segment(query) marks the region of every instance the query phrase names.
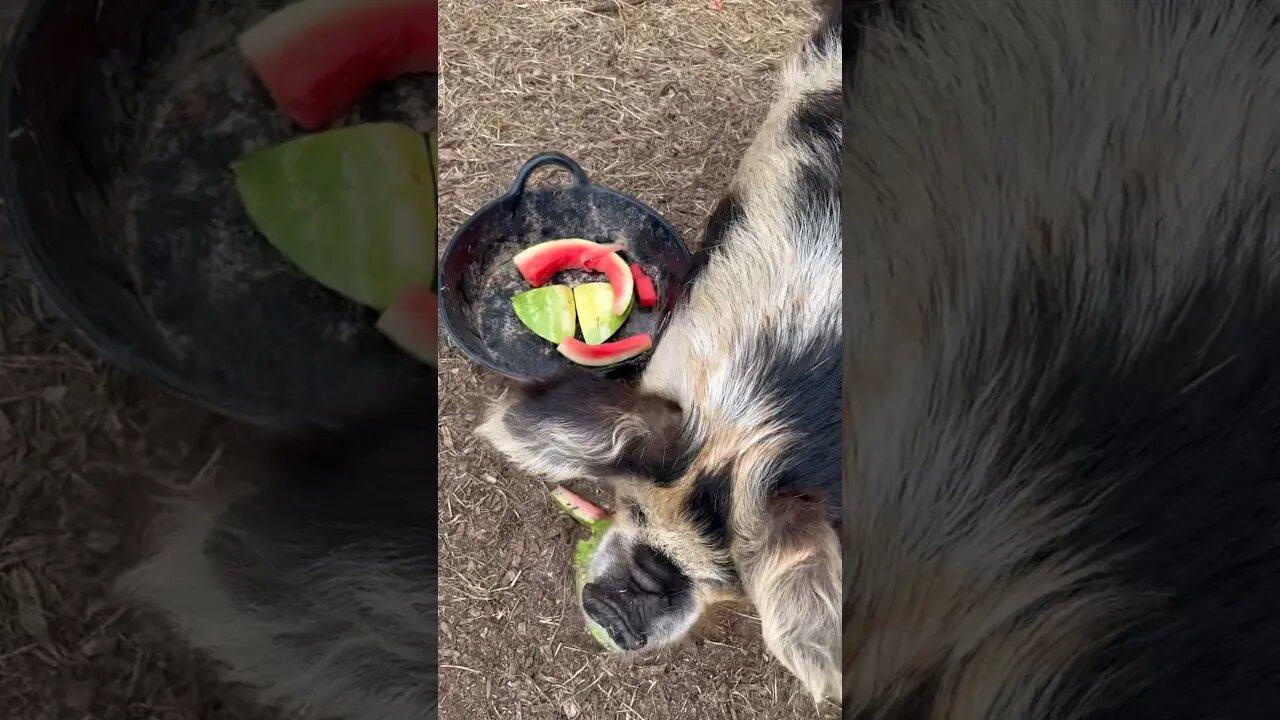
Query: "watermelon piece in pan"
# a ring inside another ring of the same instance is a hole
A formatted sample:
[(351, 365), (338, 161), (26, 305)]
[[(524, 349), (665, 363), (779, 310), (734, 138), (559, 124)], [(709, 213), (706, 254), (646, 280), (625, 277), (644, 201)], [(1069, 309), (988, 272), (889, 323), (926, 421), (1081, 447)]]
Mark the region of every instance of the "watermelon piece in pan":
[(363, 95), (370, 84), (413, 73), (434, 72), (438, 66), (438, 9), (436, 0), (301, 0), (282, 8), (239, 36), (239, 49), (283, 112), (306, 130), (319, 130), (329, 125)]
[(571, 337), (562, 342), (557, 348), (561, 355), (580, 365), (595, 367), (609, 366), (635, 357), (653, 348), (651, 336), (647, 334), (639, 334), (614, 341), (596, 345), (591, 345)]
[(641, 266), (637, 263), (633, 263), (629, 266), (634, 280), (636, 294), (639, 305), (643, 308), (651, 308), (656, 305), (657, 299), (655, 284), (649, 277), (645, 275)]
[(400, 296), (379, 318), (375, 327), (402, 349), (422, 362), (434, 365), (437, 361), (438, 349), (438, 297), (423, 286), (412, 286), (404, 291)]

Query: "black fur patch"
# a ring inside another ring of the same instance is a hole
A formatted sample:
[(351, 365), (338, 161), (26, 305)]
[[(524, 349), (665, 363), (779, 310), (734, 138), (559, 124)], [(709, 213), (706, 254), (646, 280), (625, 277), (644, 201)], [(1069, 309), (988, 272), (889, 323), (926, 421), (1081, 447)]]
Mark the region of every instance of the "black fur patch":
[(333, 420), (326, 424), (311, 424), (284, 431), (270, 431), (257, 438), (252, 451), (272, 474), (296, 482), (313, 485), (342, 480), (344, 472), (372, 457), (387, 458), (394, 455), (388, 448), (407, 434), (420, 434), (434, 425), (437, 409), (434, 399), (438, 385), (433, 377), (430, 383), (417, 386), (409, 393), (390, 387), (375, 396), (390, 399), (371, 402), (365, 399), (334, 404)]
[[(979, 478), (994, 507), (1002, 491), (1034, 477), (1046, 497), (1084, 511), (1080, 527), (1047, 552), (1100, 560), (1108, 581), (1137, 603), (1137, 618), (1122, 616), (1121, 635), (1057, 688), (1055, 710), (1070, 712), (1083, 692), (1099, 692), (1100, 707), (1084, 716), (1094, 720), (1183, 720), (1280, 717), (1280, 519), (1280, 287), (1275, 282), (1275, 186), (1264, 176), (1234, 175), (1232, 151), (1193, 136), (1186, 140), (1208, 189), (1220, 181), (1234, 211), (1196, 226), (1198, 211), (1184, 217), (1145, 195), (1139, 182), (1122, 188), (1116, 216), (1100, 215), (1110, 204), (1081, 208), (1079, 222), (1111, 238), (1076, 238), (1042, 247), (1077, 253), (1069, 266), (1043, 254), (1019, 268), (1016, 288), (996, 288), (963, 318), (1013, 318), (1007, 327), (979, 324), (955, 329), (953, 337), (967, 337), (971, 355), (930, 369), (939, 381), (928, 412), (975, 428), (1006, 429), (1001, 460)], [(1182, 42), (1188, 27), (1245, 3), (1165, 4), (1147, 31), (1178, 34), (1178, 38), (1153, 37), (1152, 48)], [(908, 5), (871, 0), (844, 4), (854, 21), (845, 64), (846, 91), (864, 40), (885, 24), (883, 7)], [(1139, 337), (1116, 319), (1157, 321), (1145, 291), (1192, 273), (1200, 275), (1196, 285), (1158, 303), (1168, 317)], [(1198, 247), (1204, 260), (1198, 268), (1167, 269), (1161, 257), (1135, 251), (1154, 239), (1164, 249)], [(1208, 53), (1205, 73), (1230, 72), (1258, 61), (1258, 55), (1221, 58)], [(1273, 140), (1271, 129), (1225, 123), (1213, 136), (1262, 133)], [(990, 676), (992, 694), (1001, 682), (1012, 689), (1023, 679), (1014, 668), (1009, 676)], [(950, 276), (943, 292), (982, 290)], [(877, 706), (875, 718), (913, 717), (910, 713)], [(1187, 105), (1194, 104), (1196, 88), (1173, 83), (1168, 92), (1188, 91)], [(1109, 99), (1101, 109), (1124, 112), (1125, 99)], [(1078, 256), (1110, 245), (1109, 259)], [(998, 204), (1021, 197), (989, 188)], [(962, 453), (945, 459), (957, 469), (970, 462)], [(1075, 627), (1081, 641), (1101, 627)], [(987, 207), (982, 212), (1019, 213), (1019, 208)], [(1193, 192), (1186, 206), (1213, 201)], [(1039, 234), (1051, 239), (1052, 227), (1041, 222)], [(1151, 219), (1159, 211), (1158, 231), (1151, 237)], [(1079, 288), (1082, 275), (1091, 283), (1087, 294)], [(1026, 541), (1035, 541), (1038, 529), (1028, 527)], [(1098, 113), (1080, 120), (1105, 123)], [(933, 320), (953, 323), (960, 314)]]
[[(641, 417), (649, 433), (628, 447), (615, 459), (590, 470), (599, 477), (619, 472), (648, 478), (661, 486), (670, 486), (682, 476), (689, 463), (689, 453), (682, 436), (683, 416), (679, 405), (664, 397), (642, 392), (627, 384), (594, 376), (583, 372), (574, 371), (525, 385), (521, 398), (509, 411), (508, 426), (513, 435), (532, 437), (536, 443), (542, 428), (550, 426), (584, 426), (584, 433), (610, 426), (624, 413)], [(573, 453), (574, 448), (558, 448), (562, 452)]]
[(767, 380), (768, 392), (780, 405), (776, 418), (801, 435), (801, 440), (784, 454), (781, 464), (782, 470), (769, 489), (770, 493), (808, 494), (820, 497), (838, 514), (840, 505), (841, 434), (842, 338), (838, 336), (807, 347), (780, 348), (767, 343), (760, 348), (760, 366), (771, 368)]
[(742, 222), (745, 216), (744, 210), (732, 194), (727, 194), (716, 206), (707, 221), (702, 244), (694, 254), (691, 268), (685, 279), (686, 288), (694, 282), (709, 262), (713, 254), (733, 227)]
[(835, 163), (839, 161), (832, 151), (839, 152), (843, 119), (841, 98), (839, 93), (834, 90), (830, 92), (810, 93), (796, 106), (795, 113), (789, 122), (789, 130), (821, 156), (831, 155)]
[[(841, 203), (841, 168), (838, 158), (833, 156), (829, 161), (825, 158), (812, 160), (804, 163), (799, 167), (799, 175), (793, 188), (796, 204), (794, 210), (796, 217), (793, 224), (801, 228), (812, 223), (815, 212), (822, 212), (814, 208), (834, 207), (838, 209)], [(831, 241), (839, 243), (843, 240), (839, 233), (832, 233)]]
[[(268, 465), (275, 481), (254, 504), (260, 509), (277, 517), (275, 533), (287, 533), (291, 525), (282, 518), (296, 518), (296, 531), (314, 542), (324, 537), (332, 547), (367, 539), (392, 540), (407, 527), (431, 528), (437, 507), (433, 489), (438, 470), (435, 403), (412, 400), (384, 403), (366, 410), (348, 413), (345, 420), (330, 428), (315, 427), (292, 435), (271, 437), (268, 444)], [(315, 533), (310, 522), (320, 522), (326, 533)]]
[(624, 497), (621, 501), (623, 511), (628, 513), (633, 523), (639, 527), (645, 527), (648, 523), (648, 518), (646, 513), (640, 505), (632, 498)]
[(249, 605), (282, 606), (301, 613), (308, 599), (297, 591), (298, 573), (340, 554), (368, 559), (371, 564), (398, 563), (403, 572), (427, 579), (434, 578), (438, 549), (436, 483), (438, 470), (436, 408), (420, 401), (385, 404), (373, 409), (347, 414), (347, 420), (329, 428), (315, 428), (272, 439), (268, 444), (267, 467), (274, 481), (264, 490), (232, 505), (219, 520), (220, 528), (210, 535), (206, 551), (237, 598)]
[(882, 710), (878, 712), (878, 717), (896, 720), (929, 720), (936, 717), (935, 709), (941, 682), (940, 670), (936, 668), (917, 680), (915, 685), (904, 695), (897, 699), (888, 712)]
[(696, 476), (693, 481), (693, 487), (686, 501), (686, 511), (689, 517), (698, 527), (703, 536), (718, 548), (727, 547), (730, 528), (730, 512), (732, 497), (732, 478), (728, 467), (717, 471)]
[(844, 36), (843, 49), (844, 60), (843, 75), (846, 92), (851, 88), (853, 77), (857, 68), (857, 59), (862, 50), (863, 42), (867, 29), (881, 24), (892, 23), (900, 27), (910, 28), (910, 10), (921, 5), (920, 0), (846, 0), (843, 4), (842, 20)]
[(1014, 296), (989, 302), (1010, 304), (1019, 320), (998, 344), (999, 356), (969, 358), (969, 377), (978, 388), (1005, 381), (998, 368), (1008, 368), (1024, 385), (1008, 389), (1014, 414), (997, 478), (1025, 478), (1030, 461), (1063, 477), (1062, 484), (1045, 490), (1063, 498), (1100, 500), (1068, 542), (1070, 551), (1100, 555), (1120, 585), (1139, 589), (1152, 598), (1139, 623), (1095, 661), (1090, 673), (1128, 666), (1141, 680), (1140, 692), (1111, 697), (1094, 719), (1251, 717), (1257, 708), (1279, 709), (1280, 625), (1274, 610), (1280, 599), (1280, 429), (1280, 288), (1269, 282), (1262, 247), (1241, 224), (1223, 217), (1220, 250), (1198, 286), (1163, 306), (1173, 312), (1149, 334), (1146, 346), (1105, 318), (1126, 316), (1137, 306), (1126, 279), (1141, 260), (1128, 251), (1118, 252), (1096, 273), (1113, 278), (1108, 295), (1092, 297), (1098, 322), (1081, 322), (1084, 299), (1070, 282), (1068, 268), (1044, 264), (1024, 269), (1022, 285)]
[[(825, 214), (832, 208), (839, 209), (841, 201), (842, 166), (840, 156), (842, 119), (840, 94), (834, 90), (828, 92), (812, 93), (799, 103), (788, 127), (789, 134), (795, 137), (808, 151), (799, 168), (799, 173), (793, 188), (795, 217), (792, 221), (793, 226), (799, 228), (812, 227), (815, 218)], [(832, 241), (839, 243), (841, 239), (838, 233), (833, 233)]]

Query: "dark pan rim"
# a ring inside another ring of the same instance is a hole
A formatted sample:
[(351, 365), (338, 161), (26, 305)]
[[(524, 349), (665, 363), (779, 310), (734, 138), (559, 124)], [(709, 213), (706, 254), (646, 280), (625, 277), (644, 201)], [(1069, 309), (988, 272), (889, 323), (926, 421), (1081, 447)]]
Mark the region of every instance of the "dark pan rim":
[[(502, 204), (515, 199), (527, 192), (547, 192), (547, 190), (526, 190), (523, 182), (519, 179), (522, 173), (517, 173), (517, 182), (509, 189), (476, 211), (453, 233), (440, 258), (437, 271), (437, 284), (439, 291), (440, 323), (452, 345), (473, 363), (509, 379), (526, 382), (538, 380), (542, 376), (516, 372), (501, 367), (480, 356), (464, 343), (444, 310), (446, 285), (443, 278), (445, 260), (454, 254), (463, 234), (480, 219)], [(692, 264), (692, 254), (681, 236), (664, 216), (637, 198), (590, 180), (586, 186), (592, 192), (614, 197), (637, 206), (657, 220), (676, 242), (678, 249), (688, 264)], [(677, 308), (668, 307), (659, 320), (653, 338), (654, 349), (665, 332), (671, 313)], [(625, 366), (596, 368), (582, 367), (587, 371), (605, 375), (630, 369)], [(542, 157), (552, 155), (569, 158), (557, 152), (542, 152), (532, 157), (523, 167)], [(573, 160), (572, 168), (581, 168)]]
[(149, 358), (131, 351), (127, 345), (112, 337), (92, 323), (48, 269), (48, 257), (37, 241), (18, 182), (12, 143), (14, 100), (18, 90), (18, 63), (29, 47), (36, 23), (49, 11), (53, 0), (31, 0), (11, 36), (0, 74), (0, 191), (6, 204), (6, 213), (12, 236), (40, 290), (98, 353), (128, 373), (152, 381), (168, 392), (217, 413), (260, 426), (273, 427), (288, 427), (300, 421), (322, 421), (321, 418), (301, 417), (276, 411), (269, 403), (216, 395), (205, 386), (188, 380), (181, 374)]

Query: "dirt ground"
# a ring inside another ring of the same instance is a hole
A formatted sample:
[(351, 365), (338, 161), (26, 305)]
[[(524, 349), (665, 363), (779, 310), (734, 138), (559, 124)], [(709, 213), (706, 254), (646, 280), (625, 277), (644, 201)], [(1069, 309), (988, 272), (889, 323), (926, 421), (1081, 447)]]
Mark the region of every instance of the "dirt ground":
[[(100, 360), (43, 301), (10, 241), (8, 224), (0, 221), (0, 718), (7, 720), (281, 720), (279, 714), (256, 707), (239, 688), (217, 682), (209, 661), (179, 645), (155, 619), (121, 606), (109, 592), (116, 575), (139, 559), (153, 518), (197, 484), (210, 482), (228, 469), (222, 449), (233, 428), (229, 423), (125, 375)], [(6, 45), (26, 0), (0, 0), (0, 46)]]
[[(448, 0), (441, 3), (441, 243), (473, 212), (504, 191), (523, 161), (543, 150), (559, 150), (576, 159), (595, 181), (636, 196), (665, 215), (695, 248), (705, 218), (718, 200), (773, 95), (775, 62), (808, 25), (807, 3), (790, 0), (727, 0), (721, 8), (704, 0), (558, 0), (494, 3)], [(528, 718), (731, 719), (836, 717), (834, 710), (819, 714), (791, 677), (764, 653), (751, 607), (727, 608), (684, 645), (635, 662), (602, 657), (584, 631), (571, 589), (570, 555), (580, 531), (551, 508), (545, 484), (511, 470), (472, 434), (484, 406), (503, 391), (503, 382), (444, 347), (440, 367), (440, 595), (441, 717), (450, 720)], [(578, 483), (573, 487), (599, 502), (610, 499), (600, 488)]]
[[(206, 663), (172, 644), (162, 630), (112, 601), (107, 591), (113, 578), (138, 556), (149, 519), (188, 486), (215, 473), (220, 422), (104, 365), (41, 300), (0, 226), (0, 395), (0, 716), (9, 720), (253, 720), (272, 716), (255, 712), (236, 689), (215, 683)], [(21, 0), (0, 0), (0, 37), (6, 41), (24, 5)]]
[[(117, 604), (107, 592), (114, 577), (138, 556), (150, 518), (193, 484), (208, 479), (218, 468), (218, 442), (225, 424), (103, 364), (44, 303), (7, 238), (8, 226), (0, 224), (0, 439), (0, 716), (9, 720), (265, 720), (273, 715), (256, 711), (236, 689), (216, 683), (206, 662), (173, 644), (161, 628)], [(23, 0), (0, 0), (0, 37), (6, 41), (24, 6)]]
[(249, 720), (274, 716), (256, 713), (236, 689), (216, 684), (205, 662), (172, 643), (162, 629), (118, 605), (107, 592), (113, 578), (139, 555), (148, 519), (194, 482), (211, 474), (216, 464), (217, 421), (107, 368), (68, 335), (66, 324), (46, 313), (27, 280), (15, 271), (16, 259), (10, 249), (0, 244), (0, 717), (12, 720)]

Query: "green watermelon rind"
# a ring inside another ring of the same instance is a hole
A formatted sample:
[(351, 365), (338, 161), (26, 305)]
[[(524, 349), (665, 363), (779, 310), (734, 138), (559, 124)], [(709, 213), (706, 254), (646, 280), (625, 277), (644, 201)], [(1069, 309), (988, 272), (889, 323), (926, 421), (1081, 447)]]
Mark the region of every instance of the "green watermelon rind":
[[(572, 288), (562, 285), (545, 285), (516, 294), (511, 299), (513, 310), (518, 320), (531, 332), (546, 341), (557, 344), (574, 335), (577, 329), (577, 320), (575, 294)], [(549, 333), (550, 328), (536, 322), (534, 315), (528, 315), (530, 308), (522, 309), (524, 299), (539, 296), (550, 295), (567, 299), (559, 308), (562, 322), (556, 325), (563, 331), (558, 334)]]
[[(591, 561), (611, 523), (610, 519), (592, 523), (591, 532), (588, 538), (578, 541), (575, 547), (574, 563), (575, 585), (575, 594), (581, 607), (582, 591), (586, 584)], [(583, 614), (589, 635), (607, 652), (621, 652), (619, 648), (604, 628)]]
[[(602, 511), (561, 486), (551, 493), (552, 502), (563, 512), (590, 531), (588, 537), (576, 542), (573, 563), (575, 595), (581, 607), (582, 592), (587, 582), (591, 561), (605, 535), (613, 523), (612, 516), (606, 516), (593, 521), (570, 505), (571, 500), (579, 500), (594, 510)], [(589, 635), (607, 652), (620, 652), (621, 650), (602, 627), (584, 615), (584, 619)]]
[(385, 311), (409, 285), (428, 283), (434, 275), (436, 259), (436, 177), (427, 139), (411, 127), (395, 123), (369, 123), (310, 135), (247, 155), (233, 165), (237, 188), (250, 219), (261, 234), (290, 261), (313, 280), (355, 302)]
[(594, 346), (602, 345), (617, 333), (630, 315), (634, 302), (630, 300), (622, 314), (614, 313), (614, 286), (608, 282), (590, 282), (580, 284), (572, 288), (579, 330), (585, 343)]

